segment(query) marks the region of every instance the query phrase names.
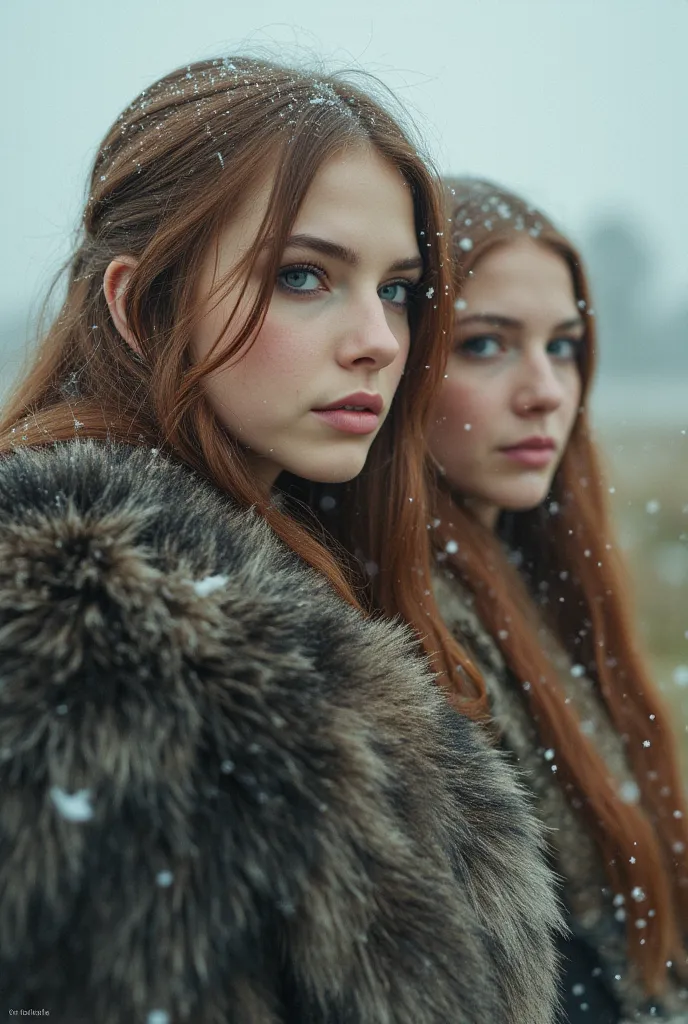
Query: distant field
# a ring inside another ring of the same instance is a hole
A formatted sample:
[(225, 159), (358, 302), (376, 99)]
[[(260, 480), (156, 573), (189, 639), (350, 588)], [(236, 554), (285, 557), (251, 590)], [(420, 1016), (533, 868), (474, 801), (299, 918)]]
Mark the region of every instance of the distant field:
[(622, 545), (626, 553), (633, 581), (638, 622), (660, 688), (671, 710), (681, 749), (684, 777), (688, 786), (688, 396), (685, 418), (672, 424), (631, 420), (632, 426), (623, 422), (599, 424), (598, 433), (606, 458), (610, 485), (615, 488), (610, 498)]

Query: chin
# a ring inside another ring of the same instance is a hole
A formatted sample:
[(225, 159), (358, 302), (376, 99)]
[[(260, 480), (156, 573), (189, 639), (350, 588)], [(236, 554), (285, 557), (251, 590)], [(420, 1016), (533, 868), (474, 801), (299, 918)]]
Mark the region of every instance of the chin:
[(361, 462), (356, 468), (342, 468), (341, 470), (335, 467), (322, 468), (322, 471), (314, 471), (302, 474), (305, 478), (310, 480), (315, 483), (346, 483), (356, 478), (361, 472), (365, 463)]
[(519, 496), (513, 495), (506, 496), (502, 495), (497, 500), (499, 507), (505, 511), (516, 512), (524, 512), (533, 510), (542, 504), (546, 497), (548, 492), (547, 490), (541, 490), (536, 493), (529, 495), (524, 494)]
[(313, 460), (296, 460), (293, 466), (286, 467), (291, 473), (304, 479), (317, 483), (345, 483), (357, 477), (364, 468), (368, 451), (355, 457), (351, 455), (344, 457), (340, 456), (327, 460), (323, 459)]

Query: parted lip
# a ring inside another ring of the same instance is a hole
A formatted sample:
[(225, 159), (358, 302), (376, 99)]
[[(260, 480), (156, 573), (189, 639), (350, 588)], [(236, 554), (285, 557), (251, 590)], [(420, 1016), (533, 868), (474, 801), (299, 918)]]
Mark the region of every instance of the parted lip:
[(357, 406), (378, 415), (382, 412), (384, 405), (381, 395), (358, 392), (344, 397), (333, 402), (325, 406), (314, 409), (314, 411), (319, 412), (339, 409), (345, 406)]
[(532, 436), (515, 444), (503, 447), (502, 451), (525, 450), (556, 450), (556, 443), (552, 438), (544, 436)]

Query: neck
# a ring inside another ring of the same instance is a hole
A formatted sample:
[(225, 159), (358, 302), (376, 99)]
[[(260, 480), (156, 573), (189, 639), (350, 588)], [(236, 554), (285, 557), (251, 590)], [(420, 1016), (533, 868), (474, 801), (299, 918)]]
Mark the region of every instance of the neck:
[(246, 462), (250, 470), (254, 475), (258, 486), (266, 498), (270, 497), (272, 490), (280, 473), (282, 472), (282, 468), (265, 457), (246, 451)]
[(492, 532), (494, 533), (501, 510), (496, 506), (487, 502), (474, 498), (464, 498), (463, 503), (466, 508), (475, 519)]

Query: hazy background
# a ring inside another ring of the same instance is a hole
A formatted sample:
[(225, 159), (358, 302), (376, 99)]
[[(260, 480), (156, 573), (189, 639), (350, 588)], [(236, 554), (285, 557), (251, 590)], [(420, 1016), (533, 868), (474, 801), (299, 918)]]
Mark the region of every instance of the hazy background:
[(614, 507), (635, 578), (641, 624), (652, 650), (656, 671), (669, 699), (687, 716), (676, 724), (683, 735), (688, 714), (688, 130), (688, 0), (427, 0), (423, 3), (371, 0), (231, 3), (217, 0), (122, 0), (108, 5), (91, 0), (4, 0), (0, 14), (0, 86), (3, 148), (0, 181), (3, 234), (0, 252), (0, 391), (8, 385), (25, 348), (32, 318), (76, 226), (88, 169), (102, 135), (123, 107), (158, 75), (194, 59), (261, 47), (286, 59), (307, 53), (377, 73), (408, 105), (441, 169), (489, 176), (529, 196), (572, 234), (589, 261), (601, 334), (602, 370), (595, 394), (595, 413), (608, 457)]

